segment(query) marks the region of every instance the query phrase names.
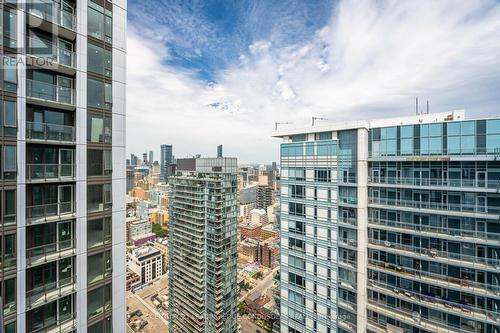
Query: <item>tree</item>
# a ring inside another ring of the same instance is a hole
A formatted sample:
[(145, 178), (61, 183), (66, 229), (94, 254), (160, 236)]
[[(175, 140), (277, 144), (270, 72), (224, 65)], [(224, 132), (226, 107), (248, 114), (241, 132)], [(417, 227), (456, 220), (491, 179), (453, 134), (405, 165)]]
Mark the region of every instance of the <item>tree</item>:
[(153, 233), (155, 233), (157, 237), (164, 238), (168, 236), (168, 230), (163, 229), (159, 224), (152, 224), (152, 229)]

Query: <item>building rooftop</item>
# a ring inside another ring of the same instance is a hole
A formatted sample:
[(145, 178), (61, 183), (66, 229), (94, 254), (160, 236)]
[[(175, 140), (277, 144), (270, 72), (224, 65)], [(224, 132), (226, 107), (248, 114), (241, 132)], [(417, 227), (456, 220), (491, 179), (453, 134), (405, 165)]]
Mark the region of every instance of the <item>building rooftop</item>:
[(319, 126), (311, 126), (303, 128), (277, 130), (272, 135), (272, 137), (283, 137), (296, 134), (302, 134), (324, 132), (342, 130), (361, 128), (372, 128), (393, 126), (420, 123), (429, 123), (450, 121), (465, 120), (465, 112), (461, 110), (446, 112), (425, 114), (400, 117), (383, 118), (368, 120), (359, 120), (335, 123)]
[(253, 187), (247, 187), (242, 189), (239, 194), (239, 203), (242, 204), (248, 204), (256, 202), (256, 193), (257, 187), (255, 186), (251, 186)]
[(141, 259), (142, 259), (146, 257), (151, 257), (157, 255), (161, 255), (161, 251), (156, 248), (152, 246), (146, 245), (147, 246), (142, 246), (134, 249), (133, 248), (132, 253), (136, 258)]

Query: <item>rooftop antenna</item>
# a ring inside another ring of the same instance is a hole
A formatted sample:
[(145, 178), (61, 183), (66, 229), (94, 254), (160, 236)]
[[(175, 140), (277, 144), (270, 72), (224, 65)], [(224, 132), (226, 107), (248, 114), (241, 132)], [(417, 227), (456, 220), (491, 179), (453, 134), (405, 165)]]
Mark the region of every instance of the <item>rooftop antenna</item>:
[(419, 114), (418, 105), (418, 97), (416, 97), (416, 103), (415, 108), (416, 106), (415, 110), (417, 116)]
[(313, 115), (312, 120), (312, 126), (316, 125), (315, 124), (315, 121), (318, 120), (329, 120), (326, 118), (318, 117), (314, 117)]
[(429, 102), (427, 99), (426, 109), (426, 113), (429, 114)]
[(290, 122), (275, 122), (275, 131), (279, 130), (278, 129), (278, 125), (291, 124)]

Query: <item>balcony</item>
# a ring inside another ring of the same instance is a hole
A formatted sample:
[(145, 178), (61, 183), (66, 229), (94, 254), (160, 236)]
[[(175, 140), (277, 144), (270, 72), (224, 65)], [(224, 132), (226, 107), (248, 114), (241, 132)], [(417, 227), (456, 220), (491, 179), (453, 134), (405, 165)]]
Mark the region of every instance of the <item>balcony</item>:
[(468, 191), (474, 190), (483, 191), (491, 190), (492, 192), (496, 192), (500, 191), (500, 181), (496, 180), (457, 179), (432, 178), (394, 177), (383, 177), (369, 176), (368, 181), (369, 183), (379, 185), (379, 184), (388, 185), (394, 187), (411, 187), (409, 188), (418, 187), (428, 187), (432, 189), (439, 188), (453, 188), (454, 190), (465, 189)]
[(455, 289), (468, 292), (475, 294), (480, 294), (491, 297), (492, 296), (500, 296), (500, 285), (486, 284), (487, 283), (476, 282), (470, 279), (466, 279), (464, 275), (462, 278), (446, 276), (421, 270), (403, 266), (401, 266), (370, 258), (368, 262), (368, 267), (379, 271), (382, 270), (389, 271), (394, 275), (413, 279), (417, 281), (426, 283), (430, 285), (436, 285), (445, 286), (450, 289)]
[(50, 204), (27, 206), (26, 211), (26, 224), (30, 225), (38, 223), (42, 223), (46, 221), (50, 221), (62, 219), (68, 219), (74, 217), (75, 212), (74, 209), (74, 204), (73, 200), (68, 202), (62, 202)]
[(69, 75), (74, 75), (76, 72), (76, 53), (69, 48), (73, 47), (68, 43), (68, 48), (61, 47), (55, 44), (35, 38), (28, 38), (27, 41), (28, 45), (27, 52), (28, 57), (27, 64), (36, 67), (50, 70)]
[(71, 40), (75, 39), (76, 35), (76, 16), (73, 12), (73, 9), (66, 6), (63, 11), (55, 1), (47, 0), (37, 0), (37, 1), (29, 4), (28, 13), (29, 13), (28, 22), (30, 26), (38, 28), (52, 34), (58, 35)]
[(75, 179), (74, 168), (74, 164), (26, 164), (26, 181), (31, 183), (38, 182), (50, 182), (67, 181), (71, 181)]
[(486, 214), (492, 214), (496, 215), (495, 218), (499, 218), (500, 211), (500, 207), (487, 207), (483, 205), (475, 205), (436, 202), (409, 200), (393, 199), (373, 197), (369, 197), (369, 205), (381, 205), (383, 209), (389, 206), (394, 206), (400, 208), (406, 208), (415, 209), (419, 211), (424, 210), (438, 211), (440, 213), (448, 215), (455, 212), (460, 213), (480, 214), (482, 216)]
[(500, 240), (500, 233), (487, 232), (454, 228), (440, 227), (436, 226), (416, 224), (409, 222), (394, 221), (383, 219), (369, 218), (369, 223), (370, 227), (399, 231), (400, 232), (407, 232), (411, 231), (412, 234), (426, 235), (430, 237), (436, 237), (438, 233), (440, 237), (445, 237), (447, 236), (452, 239), (460, 238), (467, 241), (478, 242), (484, 243), (489, 241), (497, 245)]
[(42, 264), (67, 257), (75, 254), (75, 244), (74, 239), (68, 239), (70, 240), (61, 241), (54, 243), (34, 247), (26, 250), (26, 265), (29, 267)]
[(27, 310), (37, 307), (41, 305), (46, 304), (64, 296), (74, 293), (76, 290), (76, 279), (73, 275), (71, 277), (52, 282), (47, 283), (40, 287), (27, 291), (26, 296), (26, 304)]
[(76, 140), (75, 127), (54, 124), (44, 123), (30, 122), (26, 122), (26, 140), (31, 142), (70, 143), (75, 143)]
[(30, 103), (42, 106), (60, 108), (73, 111), (75, 103), (75, 93), (73, 88), (56, 85), (49, 83), (28, 79), (26, 80), (27, 86), (27, 96)]
[(3, 261), (2, 258), (2, 256), (0, 256), (0, 269), (2, 269), (6, 271), (10, 269), (16, 269), (16, 262), (17, 264), (16, 254), (14, 253), (4, 253), (3, 257)]
[(435, 248), (430, 248), (430, 249), (408, 245), (401, 244), (369, 238), (369, 247), (391, 252), (392, 253), (398, 253), (402, 255), (421, 258), (424, 255), (426, 260), (440, 261), (444, 261), (445, 263), (460, 266), (466, 266), (478, 269), (491, 269), (495, 270), (500, 269), (500, 258), (495, 259), (493, 258), (481, 257), (439, 250)]
[(73, 333), (76, 328), (76, 313), (71, 313), (69, 314), (59, 314), (59, 320), (53, 314), (51, 318), (44, 318), (45, 323), (44, 327), (37, 329), (33, 329), (26, 332), (33, 333)]

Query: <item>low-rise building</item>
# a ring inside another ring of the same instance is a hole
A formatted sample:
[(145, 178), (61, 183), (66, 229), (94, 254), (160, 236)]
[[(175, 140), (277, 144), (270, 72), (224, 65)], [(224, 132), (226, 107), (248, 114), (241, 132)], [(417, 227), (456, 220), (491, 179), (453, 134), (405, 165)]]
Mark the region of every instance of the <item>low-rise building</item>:
[(260, 238), (260, 234), (262, 225), (259, 223), (255, 223), (251, 221), (247, 222), (239, 223), (238, 227), (240, 234), (241, 235), (243, 239), (248, 238)]
[(163, 268), (162, 264), (163, 260), (161, 251), (156, 248), (152, 246), (144, 246), (135, 248), (128, 252), (128, 268), (140, 277), (140, 285), (144, 285), (153, 282), (159, 278), (162, 274)]
[(279, 231), (275, 228), (273, 224), (268, 224), (261, 228), (260, 239), (262, 240), (266, 240), (270, 238), (273, 239), (279, 238)]
[(162, 259), (163, 265), (162, 273), (164, 274), (167, 272), (168, 266), (168, 239), (166, 238), (157, 238), (155, 242), (151, 244), (160, 251), (162, 255)]
[(278, 264), (280, 252), (279, 241), (272, 238), (266, 240), (259, 243), (258, 252), (258, 262), (263, 266), (270, 268), (274, 268)]
[(259, 244), (257, 240), (249, 238), (247, 239), (246, 239), (240, 243), (240, 255), (245, 259), (249, 261), (257, 261), (258, 257), (258, 248)]

